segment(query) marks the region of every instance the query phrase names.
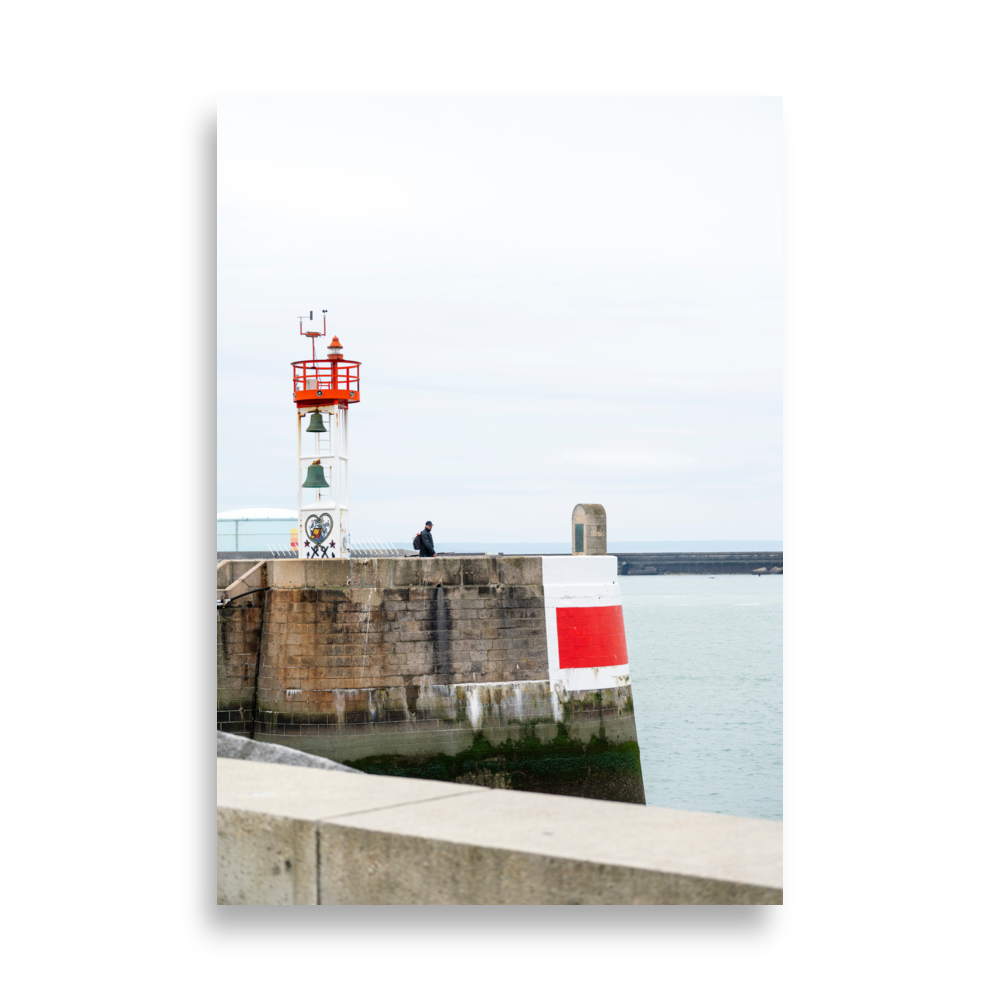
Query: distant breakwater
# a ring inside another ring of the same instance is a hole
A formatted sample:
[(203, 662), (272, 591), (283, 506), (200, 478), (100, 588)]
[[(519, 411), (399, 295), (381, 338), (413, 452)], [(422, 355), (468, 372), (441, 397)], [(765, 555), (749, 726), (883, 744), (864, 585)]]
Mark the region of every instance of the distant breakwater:
[(609, 553), (617, 556), (620, 576), (682, 574), (750, 574), (763, 569), (769, 572), (773, 570), (783, 571), (783, 552), (721, 552), (717, 553), (697, 552)]

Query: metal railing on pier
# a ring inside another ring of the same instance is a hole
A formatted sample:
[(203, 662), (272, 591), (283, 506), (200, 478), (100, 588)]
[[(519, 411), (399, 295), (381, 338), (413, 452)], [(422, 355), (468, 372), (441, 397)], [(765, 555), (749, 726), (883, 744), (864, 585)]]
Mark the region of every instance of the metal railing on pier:
[(350, 553), (351, 558), (391, 557), (396, 558), (416, 556), (417, 552), (411, 549), (407, 550), (386, 544), (379, 539), (364, 539), (355, 537), (352, 541)]

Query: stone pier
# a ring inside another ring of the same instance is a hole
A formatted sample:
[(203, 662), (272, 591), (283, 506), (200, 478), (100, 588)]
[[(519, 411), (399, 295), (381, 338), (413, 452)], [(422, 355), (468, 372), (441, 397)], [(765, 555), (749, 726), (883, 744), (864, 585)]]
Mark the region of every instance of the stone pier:
[(644, 798), (615, 557), (510, 557), (382, 558), (339, 560), (277, 559), (218, 566), (218, 586), (229, 602), (218, 610), (218, 725), (221, 730), (292, 747), (372, 773), (642, 803)]

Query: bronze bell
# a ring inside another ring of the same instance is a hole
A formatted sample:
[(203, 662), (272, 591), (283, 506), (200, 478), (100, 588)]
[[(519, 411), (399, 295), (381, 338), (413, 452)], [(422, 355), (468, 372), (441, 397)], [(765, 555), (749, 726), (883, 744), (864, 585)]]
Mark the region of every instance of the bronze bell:
[(329, 488), (329, 484), (326, 480), (320, 460), (317, 459), (308, 467), (306, 479), (302, 485), (305, 488)]
[(313, 433), (325, 433), (327, 429), (324, 424), (322, 418), (322, 414), (317, 410), (312, 411), (310, 423), (306, 430)]

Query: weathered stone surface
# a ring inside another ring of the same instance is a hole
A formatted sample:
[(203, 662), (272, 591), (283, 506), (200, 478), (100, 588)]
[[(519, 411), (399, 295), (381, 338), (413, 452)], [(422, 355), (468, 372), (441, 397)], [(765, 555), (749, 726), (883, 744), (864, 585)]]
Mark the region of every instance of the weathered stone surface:
[(543, 680), (509, 683), (440, 685), (423, 682), (412, 691), (404, 686), (375, 689), (336, 689), (328, 692), (286, 691), (290, 704), (283, 713), (259, 713), (257, 724), (258, 737), (345, 762), (366, 772), (643, 803), (644, 797), (630, 686), (596, 691), (566, 691)]
[(305, 584), (310, 587), (322, 588), (333, 587), (345, 587), (350, 585), (351, 575), (351, 561), (344, 559), (328, 560), (320, 559), (302, 560), (305, 565)]
[(422, 566), (426, 560), (418, 558), (414, 559), (401, 559), (393, 565), (393, 587), (401, 587), (421, 586)]
[[(397, 677), (404, 686), (418, 684), (420, 678), (431, 674), (442, 683), (507, 680), (512, 671), (522, 680), (547, 678), (548, 668), (544, 629), (544, 608), (540, 586), (436, 586), (398, 588), (359, 586), (355, 580), (349, 588), (272, 589), (261, 657), (259, 702), (263, 711), (280, 711), (285, 699), (271, 695), (290, 689), (331, 691), (335, 688), (373, 686)], [(456, 564), (437, 575), (458, 575), (461, 560), (450, 560)], [(322, 670), (322, 676), (299, 673), (310, 668)], [(491, 649), (503, 655), (489, 657)]]
[(228, 587), (245, 572), (253, 567), (260, 560), (254, 559), (243, 559), (239, 560), (223, 560), (217, 563), (217, 588), (223, 590)]
[[(254, 589), (267, 587), (267, 564), (265, 560), (259, 560), (237, 577), (222, 592), (223, 599), (228, 602)], [(240, 563), (229, 563), (233, 566), (243, 565)]]
[(266, 594), (258, 593), (241, 598), (238, 602), (217, 611), (217, 726), (223, 731), (245, 736), (252, 736), (260, 636), (263, 624)]
[(461, 559), (462, 582), (464, 586), (487, 586), (490, 582), (489, 561), (484, 557), (470, 557)]
[(269, 577), (273, 588), (302, 588), (306, 586), (306, 566), (313, 560), (303, 559), (276, 559), (269, 562)]
[(307, 767), (356, 773), (362, 773), (343, 764), (288, 747), (277, 744), (258, 741), (228, 733), (217, 731), (217, 757)]
[(258, 904), (273, 905), (316, 904), (318, 900), (317, 888), (316, 823), (256, 812), (245, 812), (220, 807), (217, 811), (217, 903), (234, 905)]
[[(523, 806), (502, 797), (528, 794), (498, 791), (477, 799), (432, 802), (418, 809), (396, 808), (320, 822), (320, 904), (473, 905), (749, 905), (782, 904), (780, 830), (748, 833), (743, 824), (756, 822), (733, 817), (712, 817), (706, 825), (703, 815), (655, 809), (656, 821), (643, 823), (632, 816), (581, 815), (551, 808), (547, 801), (599, 805), (602, 813), (609, 808), (629, 808), (627, 804), (533, 795)], [(760, 864), (747, 858), (747, 842), (767, 855)], [(704, 850), (700, 837), (711, 836), (713, 850)], [(720, 831), (714, 820), (733, 821), (728, 830)]]
[(571, 551), (573, 555), (594, 556), (602, 556), (607, 554), (607, 536), (606, 513), (602, 504), (576, 504), (571, 517)]

